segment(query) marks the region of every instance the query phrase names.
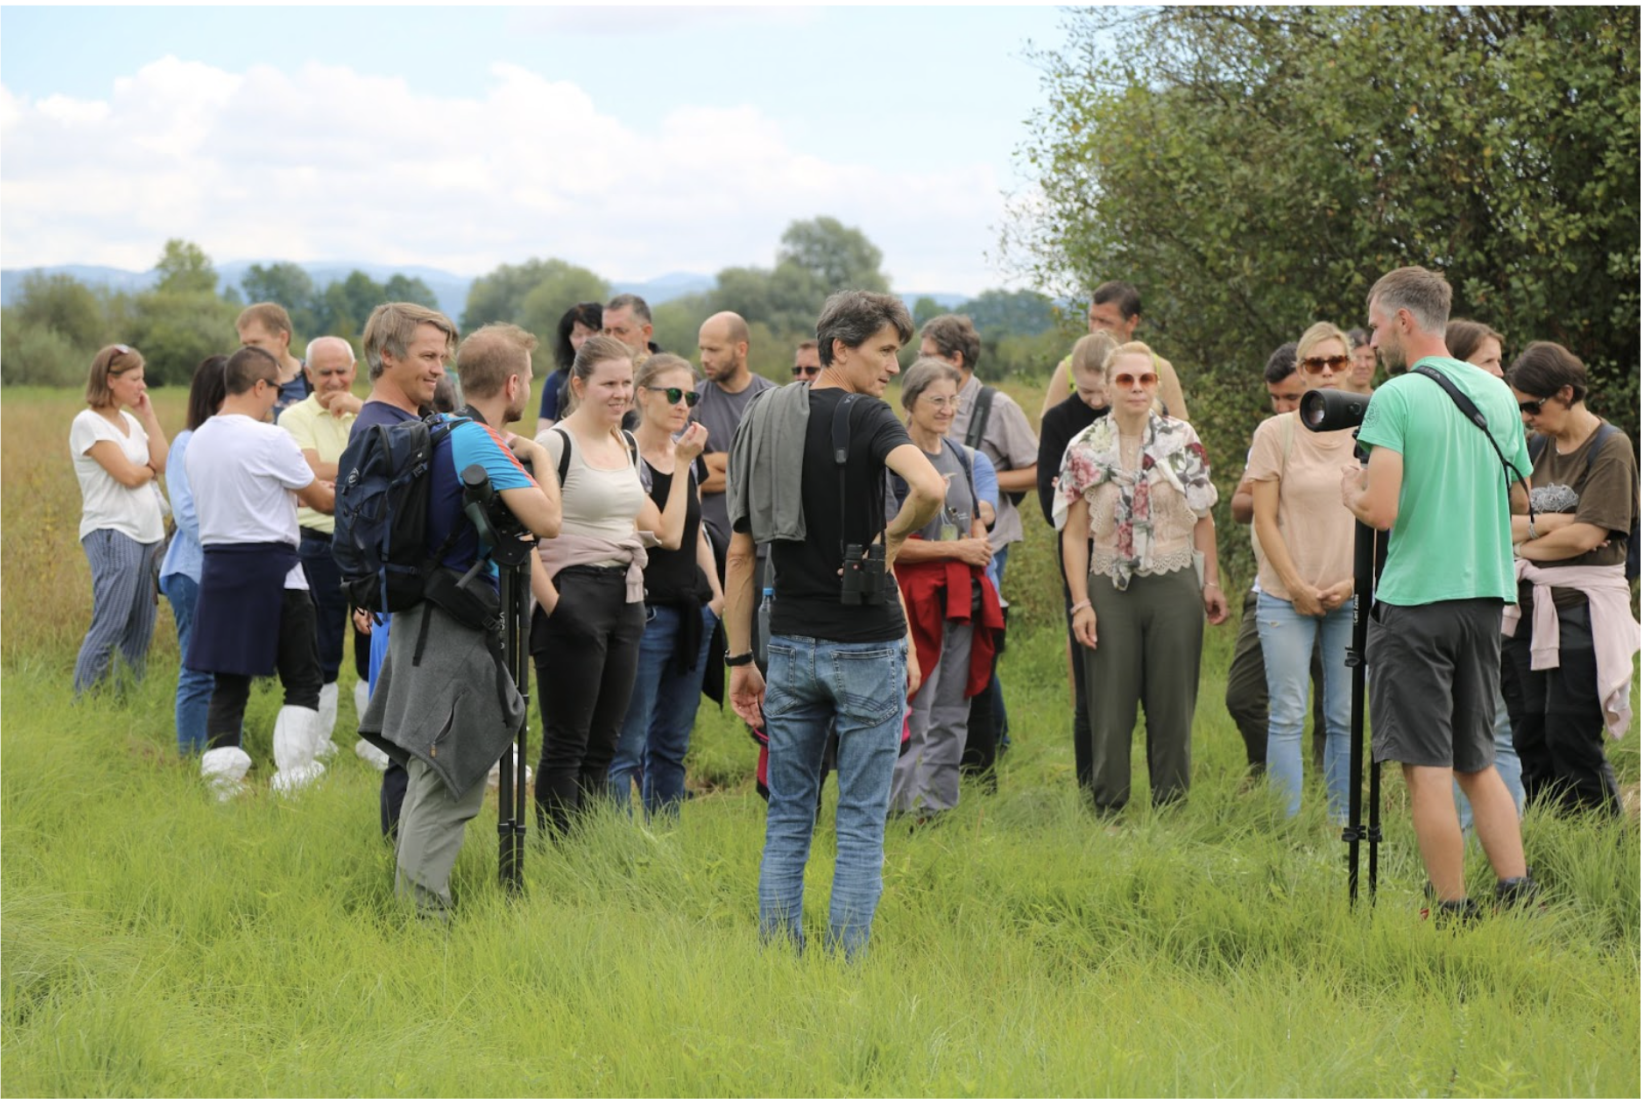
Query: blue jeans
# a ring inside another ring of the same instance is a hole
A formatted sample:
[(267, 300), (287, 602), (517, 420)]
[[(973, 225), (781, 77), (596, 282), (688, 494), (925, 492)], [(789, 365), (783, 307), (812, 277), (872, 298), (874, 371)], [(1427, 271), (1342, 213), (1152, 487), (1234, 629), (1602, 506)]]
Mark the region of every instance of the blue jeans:
[(881, 891), (884, 832), (905, 707), (906, 641), (843, 643), (782, 634), (770, 639), (765, 709), (769, 739), (769, 805), (759, 884), (759, 924), (763, 939), (787, 938), (799, 948), (805, 946), (801, 925), (804, 878), (818, 802), (821, 765), (832, 719), (838, 735), (837, 853), (829, 915), (830, 943), (853, 957), (866, 946)]
[[(207, 715), (215, 680), (211, 673), (192, 670), (180, 665), (175, 701), (175, 720), (179, 755), (186, 755), (205, 751), (207, 747)], [(177, 631), (180, 654), (187, 654), (192, 631), (192, 626), (199, 595), (199, 583), (185, 574), (173, 573), (161, 578), (161, 587), (172, 608)]]
[(1349, 761), (1349, 723), (1351, 711), (1351, 671), (1344, 663), (1353, 628), (1353, 605), (1347, 602), (1322, 617), (1300, 615), (1290, 602), (1261, 592), (1257, 604), (1258, 632), (1264, 658), (1270, 710), (1266, 768), (1272, 785), (1285, 796), (1287, 817), (1300, 813), (1303, 778), (1302, 738), (1308, 706), (1311, 654), (1319, 633), (1325, 690), (1324, 711), (1326, 723), (1325, 767), (1329, 818), (1339, 825), (1347, 822)]
[(709, 643), (716, 620), (705, 604), (699, 612), (703, 621), (702, 640), (690, 669), (682, 674), (673, 665), (677, 639), (683, 627), (683, 611), (676, 605), (647, 605), (648, 620), (640, 644), (635, 682), (608, 775), (612, 793), (621, 808), (629, 808), (632, 783), (639, 781), (647, 813), (677, 809), (684, 795), (685, 757), (698, 708)]
[[(1521, 775), (1522, 765), (1513, 743), (1511, 721), (1500, 689), (1497, 694), (1493, 723), (1494, 765), (1514, 801), (1518, 815), (1524, 812), (1525, 795)], [(1466, 831), (1472, 827), (1472, 807), (1454, 779), (1454, 801), (1458, 810), (1461, 828)]]

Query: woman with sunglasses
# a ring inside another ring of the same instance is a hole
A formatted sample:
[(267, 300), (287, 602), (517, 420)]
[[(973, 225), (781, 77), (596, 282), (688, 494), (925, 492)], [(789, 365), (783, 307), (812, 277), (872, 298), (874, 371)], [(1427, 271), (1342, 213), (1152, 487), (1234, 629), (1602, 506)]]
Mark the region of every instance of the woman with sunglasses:
[[(1507, 376), (1527, 425), (1543, 437), (1532, 441), (1531, 516), (1512, 516), (1520, 603), (1505, 616), (1514, 633), (1504, 639), (1503, 688), (1528, 801), (1545, 798), (1561, 811), (1596, 809), (1613, 816), (1621, 811), (1618, 789), (1604, 749), (1603, 729), (1620, 738), (1630, 725), (1631, 659), (1640, 644), (1625, 570), (1630, 534), (1637, 527), (1640, 484), (1634, 449), (1628, 438), (1586, 407), (1587, 377), (1583, 362), (1558, 343), (1534, 342), (1515, 360)], [(1537, 655), (1558, 649), (1558, 662), (1539, 661)]]
[(669, 353), (650, 356), (635, 375), (640, 479), (668, 526), (675, 510), (684, 509), (679, 548), (650, 550), (645, 570), (645, 620), (633, 689), (608, 774), (612, 794), (621, 808), (630, 807), (632, 785), (638, 783), (646, 813), (675, 813), (684, 796), (685, 760), (697, 711), (711, 637), (724, 604), (713, 555), (701, 523), (701, 482), (707, 471), (699, 456), (707, 429), (689, 423), (690, 409), (697, 404), (696, 379), (688, 361)]
[[(1300, 813), (1303, 781), (1302, 736), (1309, 700), (1311, 656), (1318, 641), (1324, 677), (1325, 758), (1328, 816), (1337, 825), (1347, 821), (1351, 681), (1345, 661), (1353, 624), (1354, 517), (1340, 505), (1342, 467), (1355, 461), (1353, 429), (1316, 433), (1303, 428), (1298, 411), (1264, 420), (1255, 433), (1246, 476), (1252, 484), (1253, 527), (1260, 545), (1257, 623), (1270, 702), (1266, 766), (1271, 785), (1283, 795), (1287, 817)], [(1296, 362), (1306, 390), (1343, 388), (1353, 371), (1348, 339), (1335, 325), (1320, 321), (1299, 338)]]
[(1104, 360), (1111, 410), (1072, 440), (1063, 458), (1053, 507), (1055, 524), (1059, 528), (1075, 638), (1081, 644), (1092, 733), (1092, 795), (1099, 814), (1117, 813), (1129, 800), (1131, 737), (1139, 701), (1145, 706), (1151, 793), (1157, 806), (1183, 798), (1189, 786), (1191, 728), (1197, 692), (1204, 622), (1219, 624), (1228, 617), (1228, 604), (1219, 584), (1215, 536), (1210, 511), (1217, 498), (1203, 447), (1189, 423), (1151, 411), (1160, 384), (1150, 347), (1130, 341), (1113, 350)]
[(156, 617), (155, 578), (164, 531), (165, 504), (157, 479), (165, 472), (168, 445), (145, 387), (143, 355), (125, 344), (105, 346), (93, 358), (85, 393), (88, 408), (77, 414), (71, 426), (70, 449), (83, 500), (79, 537), (90, 564), (93, 587), (92, 622), (76, 659), (73, 686), (75, 697), (105, 680), (116, 645), (135, 674), (141, 678)]
[(682, 545), (691, 465), (701, 452), (705, 432), (694, 426), (674, 447), (672, 479), (666, 505), (662, 510), (647, 493), (637, 469), (638, 443), (621, 426), (634, 394), (634, 366), (629, 348), (612, 337), (590, 336), (574, 358), (568, 388), (575, 410), (538, 438), (556, 467), (537, 475), (561, 478), (563, 519), (560, 536), (540, 542), (539, 552), (546, 569), (534, 575), (534, 593), (540, 603), (532, 618), (531, 647), (538, 675), (544, 738), (535, 793), (540, 827), (564, 835), (575, 813), (591, 807), (608, 789), (608, 774), (634, 685), (641, 640), (646, 626), (644, 571), (648, 563), (647, 544), (674, 551)]

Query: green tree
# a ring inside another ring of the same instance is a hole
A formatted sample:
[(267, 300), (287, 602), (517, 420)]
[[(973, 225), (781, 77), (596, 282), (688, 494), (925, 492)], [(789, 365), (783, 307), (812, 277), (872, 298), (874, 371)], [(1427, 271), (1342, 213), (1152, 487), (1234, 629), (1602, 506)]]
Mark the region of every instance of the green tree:
[[(542, 339), (553, 336), (554, 327), (565, 310), (581, 301), (606, 301), (609, 296), (609, 287), (598, 275), (587, 269), (556, 258), (530, 259), (518, 265), (504, 264), (474, 281), (470, 288), (460, 326), (466, 333), (493, 321), (511, 322), (528, 328)], [(532, 301), (532, 312), (528, 322), (526, 301), (540, 291)]]
[(161, 255), (155, 266), (157, 278), (155, 290), (180, 293), (217, 293), (217, 275), (209, 257), (199, 246), (187, 241), (173, 238), (166, 241)]
[(802, 270), (812, 274), (828, 294), (847, 288), (885, 293), (890, 289), (889, 279), (879, 268), (884, 255), (858, 228), (844, 226), (839, 220), (829, 216), (791, 223), (782, 236), (778, 258), (779, 266), (790, 260)]
[(440, 310), (439, 300), (430, 287), (419, 277), (409, 277), (401, 273), (396, 273), (387, 280), (383, 288), (386, 301), (396, 301), (411, 302), (431, 309)]
[(949, 312), (931, 297), (927, 296), (922, 296), (915, 301), (911, 311), (911, 315), (917, 331), (929, 321), (936, 317)]
[(1250, 430), (1263, 409), (1258, 374), (1269, 352), (1317, 319), (1363, 324), (1367, 289), (1380, 274), (1407, 263), (1443, 270), (1454, 287), (1454, 315), (1484, 320), (1507, 334), (1510, 353), (1532, 339), (1558, 339), (1589, 364), (1596, 410), (1637, 431), (1639, 311), (1639, 11), (1631, 8), (1347, 8), (1173, 7), (1070, 10), (1066, 49), (1042, 55), (1048, 104), (1033, 119), (1021, 156), (1038, 185), (1034, 202), (1008, 227), (1005, 243), (1042, 285), (1078, 292), (1111, 277), (1136, 283), (1145, 298), (1144, 337), (1174, 360), (1221, 484), (1232, 489)]
[(86, 285), (68, 274), (48, 274), (32, 272), (24, 276), (12, 314), (17, 322), (55, 331), (77, 352), (85, 352), (88, 356), (106, 342), (109, 336), (104, 312), (96, 294)]
[(239, 309), (214, 293), (157, 289), (137, 296), (130, 324), (131, 334), (128, 341), (144, 354), (146, 380), (151, 384), (184, 384), (191, 378), (198, 363), (209, 355), (231, 351), (238, 343), (233, 325)]
[[(286, 309), (299, 339), (318, 335), (321, 331), (315, 311), (316, 288), (310, 275), (298, 264), (287, 262), (277, 262), (267, 266), (255, 264), (248, 268), (240, 283), (247, 300), (254, 302), (275, 302)], [(302, 354), (299, 347), (293, 354)]]

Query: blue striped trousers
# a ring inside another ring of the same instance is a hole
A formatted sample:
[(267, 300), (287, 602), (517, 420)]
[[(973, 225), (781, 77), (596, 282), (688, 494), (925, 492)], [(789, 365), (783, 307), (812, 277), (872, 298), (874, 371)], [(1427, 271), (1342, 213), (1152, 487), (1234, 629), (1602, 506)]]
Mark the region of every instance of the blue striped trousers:
[(161, 542), (143, 544), (113, 529), (98, 529), (87, 534), (81, 541), (90, 565), (93, 584), (93, 620), (77, 656), (73, 682), (75, 696), (100, 683), (107, 676), (113, 650), (117, 645), (127, 664), (141, 678), (156, 618), (157, 598), (153, 578)]

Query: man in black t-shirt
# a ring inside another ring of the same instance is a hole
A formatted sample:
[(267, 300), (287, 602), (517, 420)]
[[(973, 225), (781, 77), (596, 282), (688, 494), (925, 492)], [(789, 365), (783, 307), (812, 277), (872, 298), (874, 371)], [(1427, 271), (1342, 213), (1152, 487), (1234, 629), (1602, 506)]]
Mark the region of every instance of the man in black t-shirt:
[[(739, 428), (728, 469), (731, 528), (725, 624), (734, 710), (770, 737), (768, 824), (759, 885), (761, 934), (804, 945), (800, 924), (804, 873), (817, 806), (819, 768), (831, 722), (838, 736), (837, 858), (830, 910), (829, 943), (852, 955), (864, 948), (881, 891), (884, 827), (907, 697), (917, 690), (919, 674), (891, 566), (906, 538), (936, 515), (946, 490), (944, 481), (880, 397), (898, 368), (897, 352), (914, 335), (911, 318), (899, 298), (845, 290), (827, 299), (817, 326), (822, 373), (808, 390), (802, 382), (758, 395)], [(749, 628), (757, 542), (769, 542), (775, 573), (769, 652), (770, 688), (753, 662)], [(767, 441), (780, 441), (786, 451), (803, 430), (799, 471), (782, 462), (739, 462)], [(911, 491), (892, 521), (884, 519), (884, 473), (889, 468), (904, 478)], [(838, 408), (848, 433), (844, 465), (837, 464), (833, 441)], [(867, 548), (877, 543), (885, 549), (882, 563)]]

